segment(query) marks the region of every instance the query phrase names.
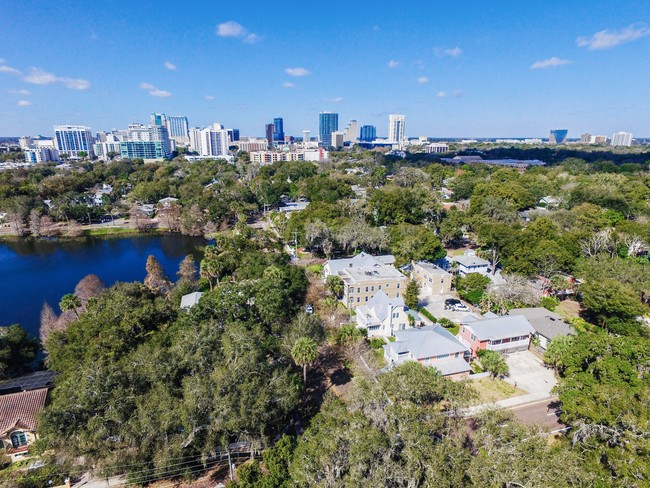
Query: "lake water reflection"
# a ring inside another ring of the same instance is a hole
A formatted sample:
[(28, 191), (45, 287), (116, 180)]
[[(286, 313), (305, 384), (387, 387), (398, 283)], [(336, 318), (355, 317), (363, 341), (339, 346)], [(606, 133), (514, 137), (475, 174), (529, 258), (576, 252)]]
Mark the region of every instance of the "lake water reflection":
[(58, 312), (58, 303), (62, 295), (73, 292), (75, 285), (87, 274), (96, 274), (109, 286), (116, 282), (142, 281), (146, 275), (145, 266), (148, 255), (153, 255), (158, 259), (168, 276), (175, 280), (179, 263), (188, 254), (192, 254), (198, 264), (202, 256), (204, 246), (208, 243), (205, 239), (171, 234), (112, 238), (84, 238), (73, 240), (50, 241), (46, 240), (24, 240), (13, 242), (0, 242), (0, 325), (20, 324), (31, 334), (38, 336), (39, 318), (42, 306), (46, 301)]

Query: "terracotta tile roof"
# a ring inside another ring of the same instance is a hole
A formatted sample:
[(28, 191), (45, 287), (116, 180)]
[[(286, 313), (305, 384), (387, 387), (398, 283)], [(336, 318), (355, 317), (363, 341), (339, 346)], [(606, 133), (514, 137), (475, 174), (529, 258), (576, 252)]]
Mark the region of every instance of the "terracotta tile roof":
[(31, 431), (35, 430), (37, 422), (36, 419), (36, 414), (44, 408), (48, 390), (47, 388), (9, 394), (0, 396), (0, 435), (4, 435), (15, 428), (25, 429)]

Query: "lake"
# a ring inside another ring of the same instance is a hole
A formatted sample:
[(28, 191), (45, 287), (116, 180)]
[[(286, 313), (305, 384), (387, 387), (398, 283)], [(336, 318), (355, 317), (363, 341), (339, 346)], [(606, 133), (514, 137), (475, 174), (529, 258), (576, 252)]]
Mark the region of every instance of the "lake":
[(107, 238), (90, 237), (71, 240), (24, 240), (12, 242), (0, 242), (0, 327), (18, 323), (31, 334), (38, 337), (41, 308), (46, 301), (58, 312), (58, 304), (63, 294), (72, 293), (77, 283), (88, 274), (97, 274), (108, 287), (116, 282), (142, 281), (146, 275), (145, 264), (149, 255), (154, 255), (162, 265), (168, 277), (175, 281), (179, 262), (188, 254), (192, 254), (198, 266), (205, 246), (208, 242), (203, 238), (191, 237), (174, 234)]

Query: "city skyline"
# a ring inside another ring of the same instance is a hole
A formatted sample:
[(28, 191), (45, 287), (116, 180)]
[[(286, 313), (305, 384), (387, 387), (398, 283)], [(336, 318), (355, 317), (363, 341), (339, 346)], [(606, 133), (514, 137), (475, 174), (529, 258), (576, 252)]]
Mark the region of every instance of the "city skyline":
[[(338, 112), (342, 121), (353, 120), (379, 128), (377, 136), (388, 136), (385, 122), (390, 112), (408, 115), (407, 137), (545, 137), (553, 127), (567, 128), (572, 139), (585, 132), (610, 135), (622, 131), (650, 138), (646, 114), (650, 108), (650, 69), (642, 61), (650, 51), (650, 27), (642, 22), (650, 17), (650, 5), (637, 0), (618, 3), (576, 1), (569, 7), (560, 2), (530, 2), (524, 5), (505, 0), (493, 7), (474, 1), (462, 10), (438, 1), (420, 13), (416, 6), (396, 7), (380, 2), (371, 8), (351, 4), (339, 18), (302, 22), (304, 10), (290, 7), (266, 16), (250, 14), (257, 9), (226, 4), (198, 9), (189, 4), (158, 2), (143, 15), (114, 17), (111, 3), (88, 6), (79, 1), (66, 0), (52, 6), (26, 0), (17, 7), (1, 0), (0, 7), (11, 14), (0, 19), (6, 42), (0, 53), (0, 136), (50, 135), (53, 125), (85, 125), (97, 132), (146, 121), (147, 114), (160, 112), (188, 116), (191, 126), (208, 126), (216, 122), (241, 129), (242, 135), (263, 137), (265, 123), (282, 113), (285, 134), (299, 136), (306, 130), (317, 133), (319, 112)], [(56, 36), (51, 29), (31, 29), (26, 37), (26, 25), (57, 25)], [(75, 56), (52, 58), (52, 52), (76, 52)], [(205, 59), (219, 52), (219, 63), (205, 63)], [(272, 26), (281, 20), (292, 29), (280, 30)], [(553, 3), (565, 6), (560, 16)], [(353, 42), (355, 50), (344, 49)]]

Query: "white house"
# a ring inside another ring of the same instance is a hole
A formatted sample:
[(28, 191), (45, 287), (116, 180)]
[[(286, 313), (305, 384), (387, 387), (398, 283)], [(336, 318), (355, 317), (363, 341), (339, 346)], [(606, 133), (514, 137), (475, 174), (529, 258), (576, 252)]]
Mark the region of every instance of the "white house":
[(395, 332), (395, 341), (384, 345), (384, 357), (390, 365), (398, 365), (408, 361), (417, 361), (424, 365), (433, 367), (439, 370), (443, 376), (453, 379), (467, 378), (471, 369), (468, 361), (470, 357), (470, 350), (441, 325), (437, 325), (408, 329)]
[(475, 251), (469, 250), (462, 255), (449, 257), (448, 260), (452, 262), (456, 262), (458, 271), (461, 276), (464, 276), (471, 273), (477, 273), (488, 276), (489, 271), (490, 262), (476, 255)]
[(368, 330), (368, 337), (390, 337), (398, 330), (405, 330), (409, 323), (405, 305), (402, 297), (391, 298), (382, 291), (378, 291), (366, 304), (357, 307), (356, 311), (357, 327)]
[(194, 306), (199, 303), (200, 298), (203, 296), (203, 292), (195, 292), (181, 296), (181, 302), (180, 306), (181, 310), (186, 309), (192, 308)]

